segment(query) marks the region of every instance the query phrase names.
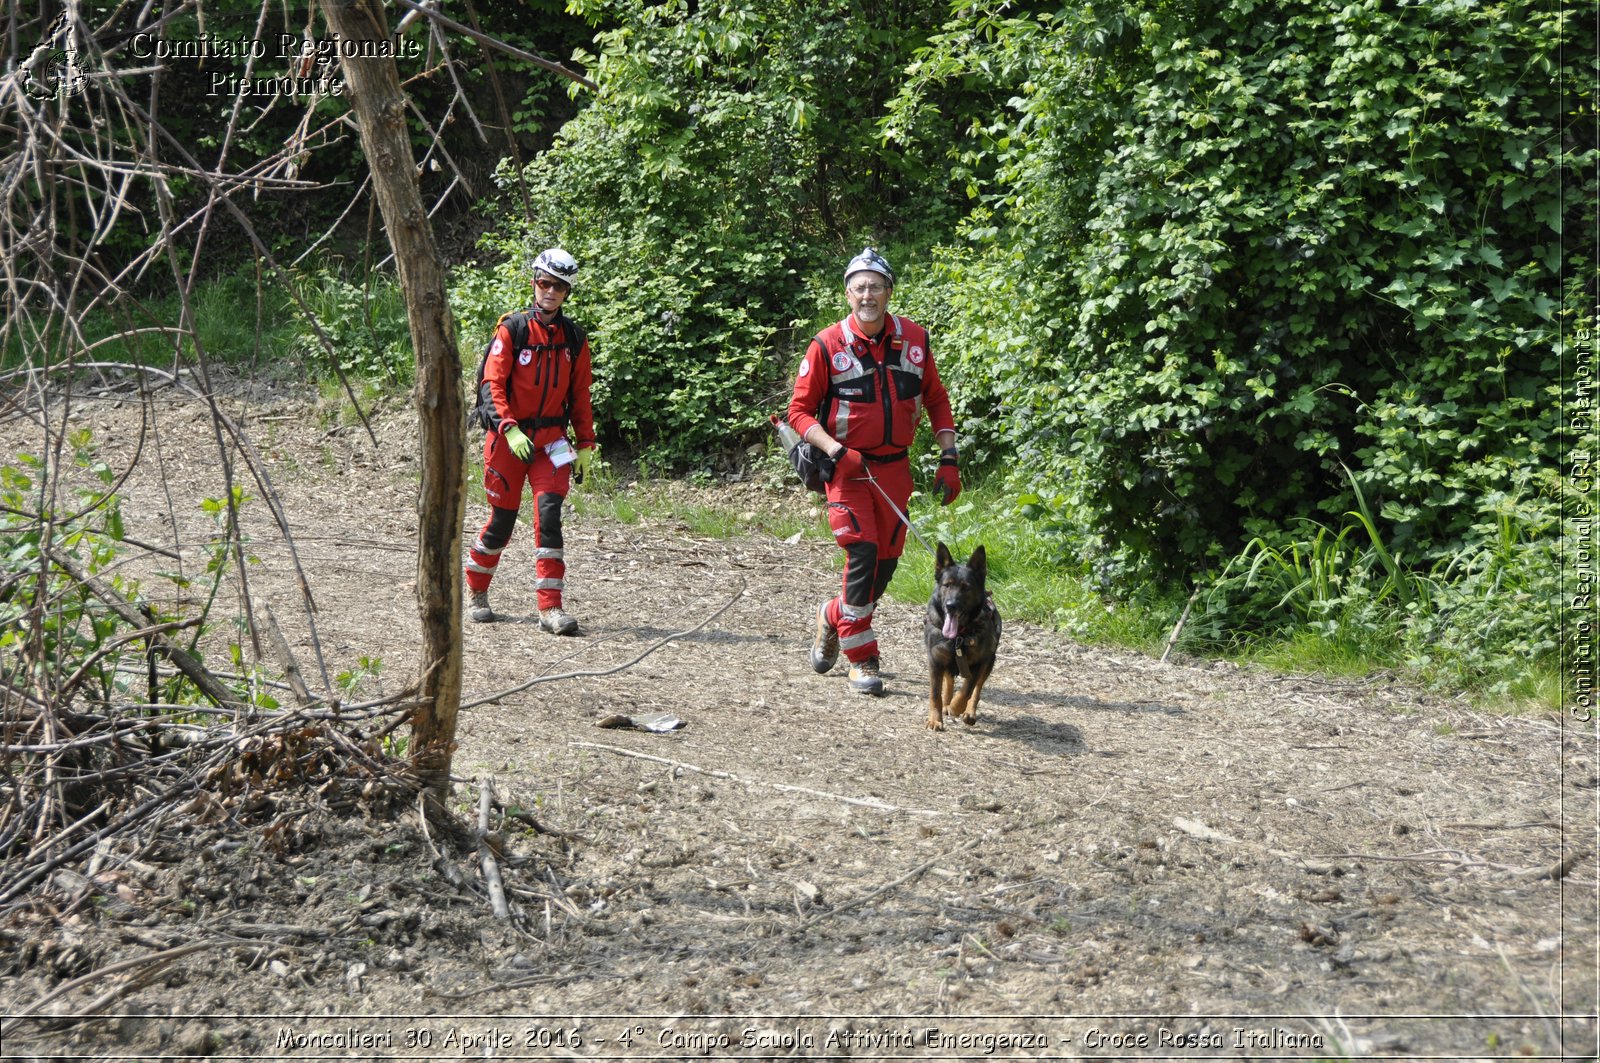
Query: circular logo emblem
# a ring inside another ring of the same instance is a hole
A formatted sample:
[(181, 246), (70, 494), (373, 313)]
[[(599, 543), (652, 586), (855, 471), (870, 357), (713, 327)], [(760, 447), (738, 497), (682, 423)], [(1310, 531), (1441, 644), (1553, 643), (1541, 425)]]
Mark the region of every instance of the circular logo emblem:
[(523, 348), (518, 355), (518, 361), (520, 365), (526, 366), (531, 363), (533, 351), (529, 348)]
[(490, 352), (491, 355), (499, 355), (504, 348), (503, 341), (497, 337), (494, 341), (491, 347)]
[(798, 377), (803, 378), (809, 374), (809, 361), (802, 361), (798, 370)]
[(847, 351), (838, 351), (833, 354), (831, 361), (834, 370), (841, 372), (845, 371), (851, 368), (853, 361), (852, 357)]
[(910, 362), (914, 365), (922, 365), (925, 359), (925, 352), (919, 345), (913, 345), (908, 349), (907, 356)]

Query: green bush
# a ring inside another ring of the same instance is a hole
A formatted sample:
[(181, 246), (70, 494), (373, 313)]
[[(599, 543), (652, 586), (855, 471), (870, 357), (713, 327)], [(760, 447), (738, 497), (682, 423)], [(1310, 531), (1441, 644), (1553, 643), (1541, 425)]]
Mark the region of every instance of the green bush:
[[(287, 307), (299, 327), (291, 343), (291, 355), (324, 375), (331, 375), (335, 368), (360, 377), (382, 378), (405, 388), (415, 379), (415, 363), (404, 296), (394, 275), (373, 271), (364, 287), (351, 283), (332, 270), (321, 269), (297, 279), (300, 295), (316, 324), (292, 302)], [(330, 339), (334, 353), (330, 355), (322, 337)]]
[[(1054, 520), (1083, 527), (1083, 551), (1163, 577), (1214, 569), (1254, 537), (1273, 542), (1302, 519), (1327, 521), (1353, 504), (1340, 464), (1350, 465), (1394, 547), (1427, 564), (1449, 557), (1471, 539), (1475, 499), (1510, 488), (1519, 470), (1553, 466), (1561, 429), (1550, 387), (1558, 375), (1558, 312), (1595, 268), (1593, 245), (1559, 239), (1596, 195), (1593, 145), (1567, 133), (1559, 82), (1584, 83), (1595, 56), (1576, 19), (1534, 2), (1317, 5), (1236, 0), (1185, 7), (1148, 3), (1064, 10), (1058, 18), (947, 26), (923, 64), (934, 71), (1014, 71), (1010, 116), (973, 140), (999, 160), (996, 183), (967, 219), (969, 244), (942, 259), (958, 358), (946, 362), (973, 395), (988, 381), (1000, 416), (984, 421)], [(912, 82), (898, 112), (914, 113), (919, 86)]]
[(506, 224), (488, 242), (504, 258), (520, 258), (556, 242), (575, 254), (582, 267), (571, 313), (589, 327), (596, 361), (596, 403), (601, 429), (660, 466), (703, 468), (767, 433), (767, 415), (784, 408), (799, 355), (815, 327), (844, 310), (836, 273), (852, 251), (909, 227), (926, 230), (933, 215), (952, 223), (941, 175), (912, 153), (883, 151), (871, 120), (895, 91), (900, 68), (945, 8), (932, 2), (862, 8), (844, 0), (701, 6), (621, 0), (582, 0), (569, 7), (594, 22), (616, 27), (597, 34), (595, 55), (579, 56), (602, 89), (525, 174), (538, 191), (534, 217)]
[(1182, 633), (1185, 648), (1209, 652), (1298, 643), (1300, 656), (1320, 662), (1339, 659), (1400, 668), (1445, 688), (1473, 690), (1487, 698), (1505, 697), (1541, 670), (1553, 670), (1558, 651), (1561, 555), (1577, 546), (1559, 536), (1559, 501), (1555, 474), (1523, 474), (1512, 491), (1491, 493), (1473, 507), (1473, 521), (1460, 554), (1430, 565), (1415, 565), (1385, 543), (1364, 503), (1335, 530), (1312, 522), (1309, 536), (1252, 540), (1201, 592), (1194, 615)]

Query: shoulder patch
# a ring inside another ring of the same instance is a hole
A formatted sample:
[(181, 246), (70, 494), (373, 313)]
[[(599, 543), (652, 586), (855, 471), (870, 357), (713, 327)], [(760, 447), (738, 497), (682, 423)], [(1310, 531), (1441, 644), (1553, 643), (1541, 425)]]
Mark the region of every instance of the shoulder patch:
[(798, 377), (803, 378), (809, 375), (809, 360), (802, 360), (799, 366), (798, 373)]
[(502, 339), (497, 335), (491, 346), (490, 351), (490, 355), (498, 355), (504, 350), (504, 344)]

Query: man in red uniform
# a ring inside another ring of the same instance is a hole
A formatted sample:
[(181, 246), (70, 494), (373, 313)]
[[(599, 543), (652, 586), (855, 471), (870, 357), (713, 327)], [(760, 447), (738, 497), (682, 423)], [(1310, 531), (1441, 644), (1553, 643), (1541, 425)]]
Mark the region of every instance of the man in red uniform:
[(789, 424), (833, 462), (826, 490), (830, 527), (846, 556), (842, 593), (820, 604), (810, 663), (821, 674), (833, 668), (841, 648), (849, 662), (849, 688), (879, 697), (884, 693), (872, 617), (903, 552), (907, 530), (891, 504), (903, 512), (912, 490), (908, 451), (925, 407), (941, 453), (935, 488), (947, 505), (960, 493), (956, 433), (947, 391), (939, 378), (924, 329), (913, 321), (887, 313), (895, 279), (888, 262), (872, 248), (865, 248), (845, 269), (845, 292), (852, 314), (814, 337), (799, 368), (787, 414)]
[(576, 634), (579, 622), (562, 609), (565, 567), (560, 512), (575, 468), (580, 484), (596, 450), (591, 400), (591, 355), (582, 330), (561, 312), (579, 267), (566, 251), (556, 247), (542, 252), (532, 265), (533, 307), (501, 318), (485, 361), (483, 379), (494, 405), (484, 446), (484, 487), (492, 512), (469, 549), (465, 570), (471, 621), (486, 622), (496, 619), (488, 600), (488, 589), (515, 528), (525, 481), (534, 496), (535, 584), (540, 628), (557, 635)]

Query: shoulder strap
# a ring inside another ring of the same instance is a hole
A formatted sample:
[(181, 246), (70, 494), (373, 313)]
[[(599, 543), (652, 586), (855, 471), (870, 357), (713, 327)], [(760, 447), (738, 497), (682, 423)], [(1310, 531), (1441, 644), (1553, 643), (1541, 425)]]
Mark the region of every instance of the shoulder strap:
[(511, 338), (513, 351), (527, 341), (527, 311), (513, 311), (502, 315), (498, 320), (494, 332), (482, 351), (477, 369), (474, 388), (474, 402), (468, 413), (469, 424), (475, 423), (486, 430), (496, 429), (498, 421), (494, 412), (492, 398), (485, 384), (485, 376), (487, 359), (494, 343), (494, 336), (502, 324), (507, 328)]
[(564, 416), (569, 419), (575, 393), (576, 377), (576, 361), (582, 351), (586, 338), (584, 331), (576, 322), (562, 313), (557, 318), (563, 329), (564, 343), (573, 359), (573, 370), (569, 377), (569, 387), (563, 410)]
[(524, 309), (503, 315), (501, 322), (507, 326), (512, 340), (512, 344), (514, 348), (523, 346), (527, 341), (529, 326), (529, 312)]

